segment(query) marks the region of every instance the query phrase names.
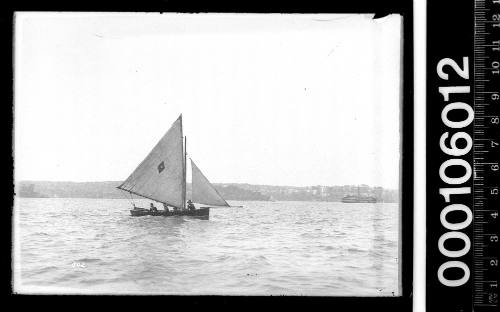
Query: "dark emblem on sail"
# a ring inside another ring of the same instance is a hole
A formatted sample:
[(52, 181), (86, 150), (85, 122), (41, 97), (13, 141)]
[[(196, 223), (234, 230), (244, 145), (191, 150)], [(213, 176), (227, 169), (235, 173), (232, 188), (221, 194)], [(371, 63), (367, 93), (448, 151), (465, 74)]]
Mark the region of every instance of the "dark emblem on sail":
[(158, 173), (160, 173), (165, 169), (165, 165), (163, 160), (158, 166), (157, 169), (158, 169)]

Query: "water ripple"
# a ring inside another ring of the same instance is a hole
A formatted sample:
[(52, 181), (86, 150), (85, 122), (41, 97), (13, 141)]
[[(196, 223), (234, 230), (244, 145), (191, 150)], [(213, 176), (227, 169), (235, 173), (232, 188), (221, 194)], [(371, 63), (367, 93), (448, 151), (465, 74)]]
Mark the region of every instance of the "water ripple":
[(21, 273), (16, 285), (21, 285), (28, 292), (168, 294), (311, 295), (367, 295), (382, 296), (397, 293), (398, 253), (398, 237), (397, 204), (350, 204), (314, 202), (233, 202), (244, 207), (211, 209), (209, 221), (182, 217), (169, 218), (151, 217), (132, 218), (128, 215), (129, 205), (128, 200), (66, 199), (43, 199), (16, 199), (15, 211), (17, 215), (16, 236), (20, 243), (20, 251), (15, 260), (15, 269)]

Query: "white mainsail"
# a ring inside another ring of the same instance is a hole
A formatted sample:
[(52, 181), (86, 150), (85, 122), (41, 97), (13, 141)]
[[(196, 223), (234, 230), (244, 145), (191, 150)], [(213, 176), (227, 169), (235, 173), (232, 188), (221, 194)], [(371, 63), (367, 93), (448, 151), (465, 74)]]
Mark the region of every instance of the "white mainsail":
[(171, 127), (147, 156), (127, 179), (118, 188), (134, 194), (180, 208), (184, 206), (184, 188), (185, 184), (184, 173), (184, 158), (182, 128), (182, 114), (178, 119), (173, 123)]
[(197, 203), (220, 206), (230, 206), (222, 197), (194, 163), (191, 158), (192, 178), (192, 201)]

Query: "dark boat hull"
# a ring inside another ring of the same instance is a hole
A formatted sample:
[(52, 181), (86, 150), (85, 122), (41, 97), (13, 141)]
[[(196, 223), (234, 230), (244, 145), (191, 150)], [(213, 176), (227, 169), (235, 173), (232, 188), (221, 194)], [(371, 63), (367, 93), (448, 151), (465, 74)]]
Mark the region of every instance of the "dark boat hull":
[(208, 217), (209, 215), (209, 211), (210, 207), (202, 207), (199, 209), (192, 210), (176, 211), (159, 211), (153, 212), (147, 209), (142, 208), (130, 210), (131, 216), (145, 216), (149, 215), (154, 216), (163, 216), (167, 217), (172, 216), (189, 216), (204, 217)]
[(377, 203), (377, 199), (373, 197), (359, 197), (351, 196), (347, 196), (343, 198), (342, 198), (341, 202), (344, 203)]

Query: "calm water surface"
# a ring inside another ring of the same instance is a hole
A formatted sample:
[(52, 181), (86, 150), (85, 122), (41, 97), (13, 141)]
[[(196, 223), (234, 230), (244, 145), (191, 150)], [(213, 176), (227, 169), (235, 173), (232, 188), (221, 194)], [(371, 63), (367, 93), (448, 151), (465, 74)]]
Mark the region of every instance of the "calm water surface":
[[(167, 294), (283, 295), (356, 296), (398, 296), (398, 205), (385, 203), (369, 204), (348, 204), (324, 202), (229, 202), (244, 208), (211, 208), (209, 221), (185, 217), (133, 217), (129, 215), (130, 201), (118, 199), (68, 199), (50, 198), (44, 199), (16, 198), (14, 210), (14, 283), (16, 291), (28, 293)], [(144, 201), (141, 206), (147, 206), (150, 202)]]

